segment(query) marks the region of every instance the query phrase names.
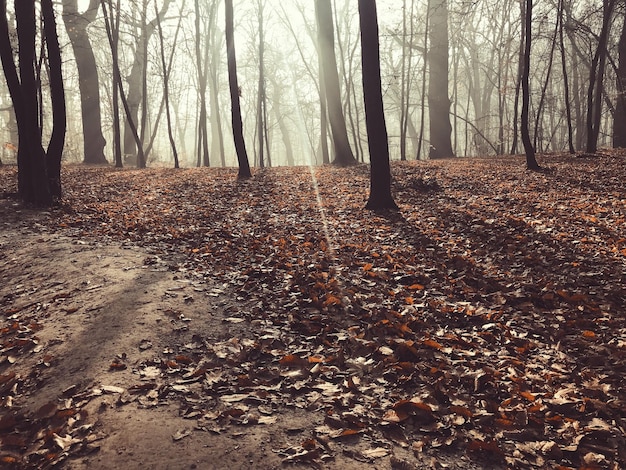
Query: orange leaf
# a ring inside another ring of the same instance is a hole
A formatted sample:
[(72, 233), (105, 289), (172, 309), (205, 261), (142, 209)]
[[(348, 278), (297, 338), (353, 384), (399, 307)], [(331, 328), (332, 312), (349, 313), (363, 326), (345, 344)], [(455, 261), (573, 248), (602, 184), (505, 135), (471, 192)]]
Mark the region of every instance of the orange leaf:
[(362, 271), (369, 271), (373, 268), (373, 264), (369, 263), (368, 263), (364, 265), (362, 269), (364, 270)]
[(408, 287), (409, 290), (416, 290), (414, 291), (420, 290), (424, 290), (425, 286), (420, 284), (417, 284), (417, 283)]
[(583, 337), (588, 338), (595, 338), (596, 336), (596, 334), (592, 331), (586, 330), (582, 332)]
[(429, 339), (423, 341), (423, 344), (430, 347), (438, 350), (442, 349), (443, 346), (439, 343), (436, 341)]
[(325, 301), (324, 302), (324, 306), (331, 306), (331, 305), (335, 306), (339, 306), (342, 304), (340, 299), (332, 295), (328, 295)]
[(525, 391), (521, 392), (520, 391), (520, 395), (529, 401), (533, 402), (534, 401), (536, 400), (536, 396), (529, 392)]
[(459, 415), (469, 418), (473, 417), (473, 415), (472, 411), (465, 407), (459, 406), (454, 406), (454, 405), (450, 407), (450, 411), (451, 411)]
[(286, 356), (279, 360), (279, 364), (289, 366), (298, 366), (302, 364), (303, 363), (303, 359), (298, 356), (294, 355), (286, 355)]

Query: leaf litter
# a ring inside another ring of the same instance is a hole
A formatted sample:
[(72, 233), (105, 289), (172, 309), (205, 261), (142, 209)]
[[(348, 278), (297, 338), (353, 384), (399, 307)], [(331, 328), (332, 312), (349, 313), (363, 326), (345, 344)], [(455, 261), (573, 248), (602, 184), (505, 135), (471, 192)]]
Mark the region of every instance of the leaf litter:
[[(397, 446), (416, 454), (465, 453), (481, 465), (514, 468), (620, 468), (626, 466), (626, 326), (626, 208), (624, 156), (614, 155), (582, 160), (566, 156), (548, 157), (549, 173), (526, 173), (519, 159), (485, 159), (393, 164), (394, 190), (401, 212), (377, 214), (364, 211), (367, 168), (281, 168), (259, 171), (251, 181), (235, 181), (235, 171), (207, 169), (126, 171), (66, 167), (64, 177), (66, 194), (63, 206), (39, 223), (73, 237), (148, 247), (154, 255), (143, 264), (167, 263), (174, 254), (186, 257), (182, 266), (171, 267), (186, 276), (210, 280), (217, 286), (207, 296), (234, 299), (223, 310), (224, 337), (197, 333), (181, 312), (170, 313), (188, 339), (177, 343), (175, 337), (159, 355), (150, 340), (140, 339), (139, 348), (154, 355), (132, 368), (138, 382), (127, 390), (113, 385), (100, 387), (100, 393), (117, 394), (119, 407), (131, 403), (148, 408), (178, 402), (181, 416), (194, 422), (194, 429), (212, 432), (230, 427), (273, 425), (280, 415), (294, 408), (319, 415), (322, 423), (310, 430), (312, 438), (286, 449), (274, 449), (287, 462), (322, 464), (333, 457), (331, 443), (367, 440), (366, 449), (347, 451), (352, 459), (367, 462), (391, 456), (401, 466), (410, 464), (391, 455)], [(79, 406), (99, 391), (76, 392), (65, 407), (3, 417), (2, 436), (5, 462), (20, 462), (36, 441), (43, 458), (52, 463), (64, 453), (93, 451)], [(36, 348), (40, 303), (18, 309), (6, 296), (2, 331), (2, 393), (6, 401), (18, 400), (28, 384), (11, 369)], [(118, 357), (109, 366), (112, 373), (128, 366)], [(188, 437), (191, 427), (173, 433), (174, 441)], [(43, 438), (38, 430), (49, 429), (53, 419), (55, 432)], [(180, 303), (194, 302), (181, 294)]]

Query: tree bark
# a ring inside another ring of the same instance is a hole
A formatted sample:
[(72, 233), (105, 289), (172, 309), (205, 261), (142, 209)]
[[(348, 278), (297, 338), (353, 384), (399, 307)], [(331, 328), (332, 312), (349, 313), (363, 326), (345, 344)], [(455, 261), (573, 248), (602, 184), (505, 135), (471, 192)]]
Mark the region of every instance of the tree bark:
[(430, 130), (430, 149), (429, 156), (434, 159), (454, 156), (451, 142), (450, 103), (448, 92), (449, 77), (448, 68), (449, 47), (448, 32), (448, 7), (447, 0), (431, 0), (429, 9), (430, 23), (430, 47), (428, 52), (430, 67), (428, 100), (429, 104)]
[[(168, 132), (168, 137), (173, 155), (174, 159), (174, 168), (180, 168), (179, 158), (174, 136), (170, 108), (169, 85), (169, 71), (166, 60), (164, 42), (163, 31), (156, 3), (154, 3), (158, 32), (160, 55), (163, 74), (163, 87)], [(180, 16), (174, 40), (172, 46), (172, 55), (176, 46), (177, 38), (182, 22), (182, 15)], [(181, 12), (184, 8), (185, 4), (185, 0), (182, 1)]]
[(43, 19), (43, 26), (49, 66), (49, 76), (53, 123), (52, 132), (46, 155), (47, 175), (48, 183), (52, 197), (60, 200), (62, 196), (61, 175), (61, 163), (67, 127), (65, 94), (62, 71), (61, 51), (56, 28), (56, 24), (52, 0), (41, 0), (41, 7)]
[(225, 29), (227, 53), (229, 81), (229, 85), (231, 100), (231, 111), (233, 134), (239, 166), (238, 178), (248, 178), (252, 176), (249, 164), (243, 132), (243, 127), (240, 102), (240, 91), (238, 83), (235, 45), (234, 40), (233, 0), (225, 0)]
[(535, 151), (529, 131), (530, 86), (529, 82), (532, 42), (532, 20), (533, 0), (526, 0), (526, 7), (522, 11), (524, 38), (525, 47), (524, 52), (523, 68), (521, 80), (522, 94), (521, 129), (521, 136), (525, 151), (526, 159), (527, 169), (536, 171), (541, 169), (536, 160)]
[(587, 115), (587, 145), (586, 152), (593, 154), (597, 151), (602, 109), (603, 84), (607, 55), (607, 45), (610, 32), (611, 20), (613, 11), (615, 4), (615, 0), (603, 0), (603, 23), (601, 32), (598, 41), (598, 46), (593, 58), (590, 73), (587, 104), (588, 104)]
[(388, 138), (384, 112), (380, 70), (379, 35), (376, 4), (375, 0), (358, 0), (361, 39), (362, 57), (362, 74), (368, 144), (370, 156), (370, 193), (366, 208), (376, 210), (398, 208), (391, 194), (391, 177)]
[[(112, 10), (110, 17), (107, 11), (105, 0), (100, 0), (105, 22), (105, 27), (112, 55), (113, 77), (113, 87), (118, 90), (119, 94), (125, 113), (126, 119), (130, 126), (131, 130), (138, 152), (138, 164), (140, 168), (145, 167), (146, 161), (142, 143), (140, 138), (134, 121), (131, 117), (131, 110), (124, 91), (119, 67), (118, 54), (120, 7), (120, 0), (117, 0), (117, 10), (114, 18)], [(119, 124), (117, 124), (115, 129), (116, 135), (116, 147), (119, 145), (120, 136), (119, 135)], [(118, 165), (117, 158), (121, 158), (116, 148), (116, 167)], [(112, 7), (112, 1), (109, 0), (109, 6)], [(114, 97), (114, 107), (116, 100)], [(121, 167), (121, 159), (119, 164)]]
[(197, 159), (198, 165), (210, 166), (210, 162), (208, 140), (208, 132), (207, 123), (208, 119), (206, 97), (207, 81), (206, 66), (208, 51), (206, 47), (203, 55), (201, 48), (202, 41), (201, 40), (200, 17), (201, 13), (200, 9), (199, 0), (195, 0), (195, 31), (196, 37), (194, 42), (195, 46), (196, 66), (197, 72), (199, 103), (200, 108), (198, 119), (198, 136)]
[(332, 11), (330, 0), (315, 0), (315, 4), (318, 32), (318, 39), (322, 64), (323, 78), (326, 90), (326, 100), (335, 153), (334, 165), (347, 166), (357, 163), (349, 143), (345, 118), (342, 108), (342, 103), (339, 85), (339, 80), (336, 57), (334, 49), (334, 35)]
[(108, 163), (104, 153), (106, 142), (102, 132), (99, 81), (96, 61), (87, 30), (88, 26), (97, 18), (98, 0), (91, 0), (88, 9), (82, 14), (78, 13), (77, 0), (63, 0), (63, 17), (65, 28), (69, 37), (74, 55), (78, 73), (79, 87), (81, 99), (81, 110), (83, 133), (83, 147), (84, 153), (83, 160), (84, 164), (104, 164)]
[[(139, 110), (141, 103), (144, 102), (144, 83), (146, 79), (147, 58), (146, 56), (147, 46), (156, 28), (156, 18), (148, 23), (146, 17), (140, 19), (141, 23), (133, 64), (127, 80), (128, 84), (128, 91), (125, 97), (129, 111), (125, 119), (124, 132), (124, 154), (133, 157), (137, 156), (138, 148), (138, 144), (135, 138), (135, 132), (132, 127), (138, 128), (139, 118)], [(164, 0), (163, 4), (159, 12), (159, 16), (163, 17), (167, 11), (170, 5), (172, 0)], [(145, 162), (138, 160), (136, 164), (140, 167), (145, 166)], [(144, 133), (143, 125), (139, 132)]]
[[(559, 38), (561, 56), (562, 72), (563, 77), (565, 106), (568, 132), (568, 145), (570, 154), (575, 154), (576, 152), (573, 141), (572, 113), (571, 109), (570, 96), (569, 77), (568, 73), (564, 37), (564, 0), (559, 0), (558, 5)], [(626, 35), (624, 35), (625, 56), (626, 54)]]

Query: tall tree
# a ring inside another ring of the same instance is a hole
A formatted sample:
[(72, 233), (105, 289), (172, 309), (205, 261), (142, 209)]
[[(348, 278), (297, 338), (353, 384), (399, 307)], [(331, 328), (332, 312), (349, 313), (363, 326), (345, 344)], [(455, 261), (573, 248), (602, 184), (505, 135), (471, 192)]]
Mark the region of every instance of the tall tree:
[[(570, 154), (575, 154), (575, 148), (573, 142), (572, 112), (571, 110), (569, 77), (567, 67), (565, 44), (564, 37), (564, 0), (558, 0), (558, 19), (557, 19), (559, 26), (559, 43), (560, 47), (563, 82), (564, 99), (565, 103), (568, 134), (568, 146)], [(624, 35), (625, 60), (626, 62), (626, 35)]]
[(334, 26), (331, 4), (330, 0), (315, 0), (315, 7), (318, 31), (318, 37), (323, 76), (326, 94), (326, 101), (335, 152), (334, 164), (341, 166), (348, 166), (356, 163), (348, 138), (345, 117), (343, 112), (336, 57), (334, 47)]
[(623, 19), (621, 32), (618, 44), (618, 66), (616, 76), (616, 87), (617, 93), (616, 108), (613, 125), (613, 146), (617, 148), (626, 148), (626, 13)]
[(79, 13), (77, 0), (63, 0), (63, 19), (66, 31), (69, 37), (77, 68), (80, 94), (83, 138), (83, 149), (84, 153), (83, 160), (84, 164), (106, 164), (107, 162), (104, 152), (106, 141), (102, 132), (99, 80), (97, 65), (87, 29), (97, 16), (99, 5), (99, 0), (90, 0), (88, 7), (83, 13)]
[(233, 0), (225, 0), (225, 30), (227, 53), (229, 81), (229, 85), (231, 100), (231, 111), (233, 134), (239, 167), (238, 178), (247, 178), (252, 177), (244, 139), (240, 100), (240, 90), (238, 82), (235, 45), (234, 38)]
[(391, 193), (391, 177), (388, 138), (384, 112), (380, 68), (379, 34), (376, 4), (375, 0), (358, 0), (361, 39), (363, 91), (370, 158), (370, 193), (366, 208), (375, 210), (384, 209), (398, 209)]
[[(174, 164), (175, 168), (179, 168), (180, 166), (178, 153), (173, 132), (173, 128), (170, 107), (169, 71), (165, 54), (164, 37), (161, 21), (156, 2), (154, 5), (156, 17), (159, 42), (159, 47), (163, 77), (164, 98), (168, 131), (168, 136), (174, 159)], [(182, 13), (179, 17), (177, 28), (172, 46), (171, 56), (173, 55), (176, 45), (176, 41), (182, 22)], [(184, 9), (186, 1), (182, 1), (181, 11)]]
[[(197, 165), (209, 166), (210, 162), (209, 156), (208, 133), (207, 120), (208, 122), (206, 92), (208, 80), (207, 79), (207, 71), (209, 47), (205, 43), (204, 52), (202, 49), (202, 32), (200, 27), (201, 11), (199, 0), (195, 0), (195, 19), (194, 23), (195, 27), (195, 52), (197, 76), (199, 101), (198, 133), (197, 152)], [(215, 10), (215, 1), (211, 7)]]
[(448, 70), (449, 50), (448, 27), (448, 0), (430, 0), (429, 5), (430, 29), (430, 46), (428, 53), (430, 67), (428, 100), (429, 106), (430, 128), (430, 158), (442, 158), (454, 156), (451, 142), (450, 101), (448, 93), (449, 75)]
[(260, 168), (264, 168), (266, 164), (265, 157), (265, 150), (267, 147), (267, 152), (268, 164), (270, 161), (269, 144), (265, 138), (267, 134), (267, 105), (266, 90), (265, 67), (265, 44), (264, 21), (264, 14), (265, 2), (262, 0), (258, 0), (257, 4), (259, 41), (258, 48), (259, 71), (258, 82), (257, 109), (257, 131), (259, 163)]
[(532, 140), (530, 136), (529, 125), (530, 95), (530, 84), (529, 82), (532, 46), (532, 22), (533, 0), (526, 0), (525, 7), (522, 3), (523, 34), (524, 46), (523, 67), (521, 79), (522, 95), (521, 128), (521, 136), (525, 151), (527, 168), (530, 170), (541, 170), (537, 162)]
[(53, 120), (52, 134), (47, 150), (43, 147), (40, 116), (44, 116), (42, 102), (38, 100), (38, 79), (35, 67), (36, 62), (37, 20), (34, 0), (15, 0), (14, 9), (17, 26), (17, 32), (19, 71), (14, 60), (12, 44), (7, 16), (6, 0), (0, 0), (0, 57), (16, 116), (19, 140), (18, 161), (18, 193), (23, 200), (42, 205), (50, 205), (61, 196), (61, 159), (65, 138), (65, 105), (60, 50), (51, 0), (42, 0), (41, 9), (43, 20), (42, 42), (46, 45)]
[(41, 0), (41, 11), (43, 19), (43, 34), (46, 46), (48, 61), (49, 82), (52, 110), (53, 127), (46, 154), (46, 166), (49, 188), (53, 197), (60, 199), (62, 195), (61, 178), (61, 163), (65, 141), (67, 126), (65, 93), (62, 70), (61, 48), (59, 43), (54, 9), (52, 0)]
[(593, 57), (590, 74), (587, 105), (587, 153), (595, 153), (597, 149), (602, 116), (602, 109), (604, 86), (604, 77), (607, 58), (607, 46), (610, 33), (611, 21), (615, 4), (615, 0), (603, 0), (603, 21), (596, 51)]
[[(112, 0), (108, 0), (108, 9), (107, 6), (107, 0), (100, 0), (101, 5), (105, 22), (105, 27), (111, 51), (111, 56), (113, 72), (114, 106), (115, 108), (117, 100), (115, 93), (118, 93), (124, 109), (126, 120), (130, 127), (136, 146), (138, 154), (138, 167), (143, 168), (147, 165), (142, 142), (139, 136), (137, 127), (135, 122), (132, 118), (132, 111), (130, 107), (124, 91), (119, 64), (119, 36), (121, 5), (121, 1), (117, 0), (114, 14)], [(121, 166), (120, 135), (119, 120), (115, 122), (114, 134), (116, 153), (116, 166)], [(114, 121), (119, 118), (119, 114), (116, 110), (114, 113)]]
[[(147, 18), (148, 0), (142, 0), (141, 9), (136, 26), (137, 30), (136, 46), (134, 50), (133, 64), (127, 77), (128, 91), (125, 97), (130, 112), (125, 115), (124, 134), (124, 145), (123, 150), (125, 155), (134, 157), (139, 154), (138, 144), (133, 127), (138, 129), (139, 140), (143, 142), (145, 135), (145, 124), (147, 113), (148, 98), (147, 94), (148, 44), (156, 28), (156, 17), (149, 22)], [(162, 20), (168, 10), (172, 0), (164, 0), (159, 11), (159, 15)], [(146, 162), (137, 158), (137, 165), (142, 168)], [(139, 115), (140, 106), (143, 114)]]

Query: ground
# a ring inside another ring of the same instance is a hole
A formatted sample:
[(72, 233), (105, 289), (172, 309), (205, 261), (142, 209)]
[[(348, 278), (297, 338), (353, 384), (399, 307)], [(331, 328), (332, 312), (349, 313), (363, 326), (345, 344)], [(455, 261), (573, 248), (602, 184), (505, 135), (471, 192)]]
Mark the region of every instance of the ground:
[(626, 464), (624, 386), (625, 361), (626, 202), (623, 189), (625, 158), (616, 155), (592, 158), (546, 157), (548, 173), (526, 173), (520, 159), (452, 161), (394, 165), (394, 187), (400, 213), (364, 212), (367, 168), (275, 169), (259, 172), (252, 181), (237, 182), (229, 170), (165, 170), (123, 171), (69, 167), (64, 175), (66, 193), (60, 207), (45, 211), (24, 207), (11, 196), (15, 168), (0, 168), (0, 225), (0, 328), (1, 462), (9, 468), (107, 469), (112, 468), (278, 468), (288, 465), (322, 468), (544, 468), (618, 468)]

